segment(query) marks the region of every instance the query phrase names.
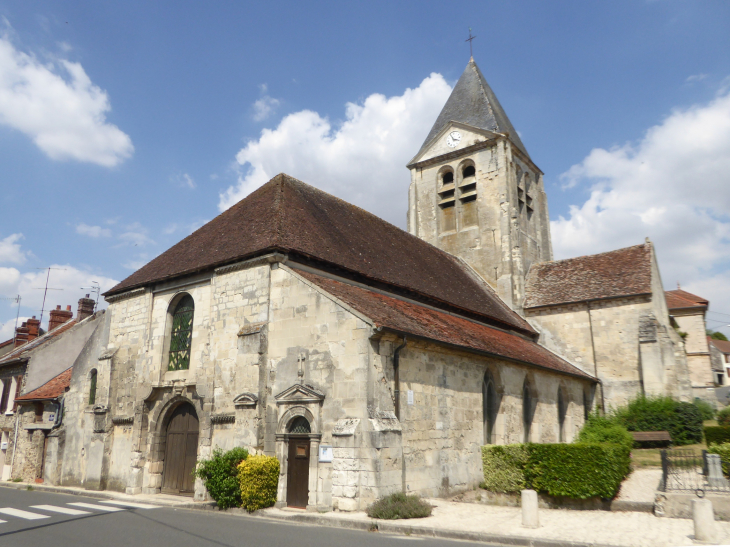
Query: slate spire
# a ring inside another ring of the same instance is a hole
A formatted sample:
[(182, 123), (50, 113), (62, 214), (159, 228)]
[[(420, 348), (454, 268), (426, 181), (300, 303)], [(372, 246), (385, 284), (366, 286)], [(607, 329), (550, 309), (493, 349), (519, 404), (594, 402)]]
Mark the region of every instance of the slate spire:
[(451, 121), (460, 122), (483, 129), (508, 134), (510, 139), (521, 151), (529, 156), (520, 138), (489, 85), (472, 57), (461, 76), (423, 144), (421, 150)]

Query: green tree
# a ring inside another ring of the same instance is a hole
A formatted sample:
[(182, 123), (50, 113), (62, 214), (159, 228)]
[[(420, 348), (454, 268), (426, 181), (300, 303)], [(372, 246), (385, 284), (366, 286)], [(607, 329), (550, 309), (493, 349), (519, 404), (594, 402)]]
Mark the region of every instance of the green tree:
[(713, 339), (724, 341), (728, 341), (728, 338), (722, 333), (717, 331), (707, 330), (707, 335), (708, 335)]

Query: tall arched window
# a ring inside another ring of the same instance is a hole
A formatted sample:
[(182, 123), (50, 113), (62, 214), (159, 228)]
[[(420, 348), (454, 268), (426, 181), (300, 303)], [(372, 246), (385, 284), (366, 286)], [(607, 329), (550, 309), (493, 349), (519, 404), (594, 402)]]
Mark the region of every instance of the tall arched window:
[(190, 356), (193, 328), (194, 302), (190, 295), (185, 295), (177, 304), (173, 312), (170, 345), (168, 371), (186, 370), (189, 369), (190, 361)]
[(94, 405), (95, 403), (97, 387), (97, 370), (93, 369), (90, 374), (89, 394), (88, 405)]
[(499, 408), (499, 403), (498, 396), (493, 378), (488, 370), (483, 379), (483, 383), (482, 387), (483, 395), (484, 444), (494, 444), (494, 440), (495, 433), (494, 429)]
[(530, 436), (533, 414), (533, 403), (529, 380), (526, 378), (523, 385), (523, 422), (524, 442), (526, 443), (530, 441)]
[(558, 434), (558, 438), (559, 442), (566, 442), (565, 421), (566, 416), (567, 412), (567, 405), (562, 387), (559, 387), (557, 397), (558, 425), (559, 429)]

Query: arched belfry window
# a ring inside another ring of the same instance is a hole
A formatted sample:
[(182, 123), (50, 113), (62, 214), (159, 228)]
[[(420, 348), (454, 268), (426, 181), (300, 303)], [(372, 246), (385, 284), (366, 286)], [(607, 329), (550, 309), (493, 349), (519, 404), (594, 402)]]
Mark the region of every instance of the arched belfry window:
[(88, 405), (94, 405), (95, 403), (97, 387), (97, 370), (93, 369), (90, 374), (89, 381), (90, 379), (89, 386), (89, 392)]
[(185, 295), (177, 304), (173, 312), (170, 345), (168, 371), (189, 370), (193, 327), (194, 301), (190, 295)]
[(557, 400), (558, 422), (559, 431), (558, 432), (558, 439), (560, 443), (566, 442), (565, 422), (566, 418), (567, 410), (567, 405), (562, 387), (559, 387), (558, 390)]
[(488, 370), (483, 379), (482, 391), (483, 393), (483, 409), (484, 431), (484, 444), (495, 444), (495, 424), (499, 409), (499, 403), (498, 394), (496, 390), (494, 379)]
[(308, 420), (304, 417), (300, 416), (293, 420), (289, 427), (289, 434), (307, 434), (311, 433), (311, 428)]
[(531, 387), (528, 379), (525, 379), (523, 386), (523, 423), (524, 441), (525, 443), (530, 442), (530, 436), (534, 409), (533, 406), (534, 404), (531, 391)]

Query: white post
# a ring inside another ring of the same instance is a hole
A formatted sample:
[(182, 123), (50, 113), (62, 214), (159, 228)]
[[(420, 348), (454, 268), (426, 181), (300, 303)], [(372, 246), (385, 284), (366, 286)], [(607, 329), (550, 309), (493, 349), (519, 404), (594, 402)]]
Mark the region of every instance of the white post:
[(712, 503), (709, 499), (692, 499), (692, 509), (694, 525), (694, 539), (697, 541), (711, 543), (715, 542), (716, 534), (716, 528)]
[(522, 490), (521, 493), (522, 519), (522, 526), (528, 528), (539, 528), (538, 509), (538, 499), (537, 492), (533, 490)]

